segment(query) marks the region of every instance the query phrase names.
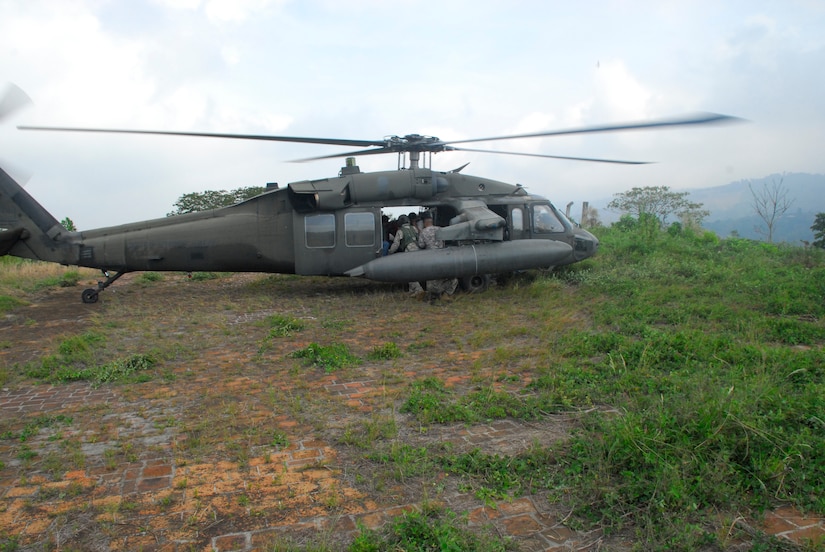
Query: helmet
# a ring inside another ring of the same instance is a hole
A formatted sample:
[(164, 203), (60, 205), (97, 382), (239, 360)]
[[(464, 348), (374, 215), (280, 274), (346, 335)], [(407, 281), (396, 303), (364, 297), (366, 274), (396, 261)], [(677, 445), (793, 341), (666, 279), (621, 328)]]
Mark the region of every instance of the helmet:
[(408, 224), (411, 222), (410, 221), (407, 215), (400, 215), (398, 219), (398, 222), (403, 225), (404, 224)]

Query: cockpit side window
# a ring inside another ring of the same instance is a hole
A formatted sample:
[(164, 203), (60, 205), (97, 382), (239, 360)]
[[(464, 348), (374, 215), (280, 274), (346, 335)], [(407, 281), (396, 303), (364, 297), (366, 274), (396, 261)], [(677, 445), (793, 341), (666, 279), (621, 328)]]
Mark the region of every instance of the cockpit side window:
[(533, 231), (537, 233), (556, 233), (565, 231), (565, 227), (561, 220), (556, 215), (549, 205), (540, 205), (533, 205)]
[(513, 208), (511, 213), (512, 219), (512, 229), (519, 232), (524, 230), (523, 213), (521, 208)]

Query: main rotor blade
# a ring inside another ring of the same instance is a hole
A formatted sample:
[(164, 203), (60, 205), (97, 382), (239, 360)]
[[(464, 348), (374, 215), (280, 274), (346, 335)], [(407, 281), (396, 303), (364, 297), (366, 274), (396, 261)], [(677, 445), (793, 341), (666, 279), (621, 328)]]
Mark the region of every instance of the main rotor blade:
[(460, 151), (501, 154), (525, 156), (569, 160), (593, 162), (619, 164), (637, 165), (644, 164), (649, 164), (653, 162), (641, 161), (615, 160), (596, 158), (575, 157), (541, 154), (517, 152), (512, 152), (493, 150), (456, 147), (448, 147), (445, 151)]
[(14, 84), (9, 83), (0, 101), (0, 121), (21, 108), (26, 106), (32, 103), (31, 100), (25, 92)]
[(359, 140), (343, 139), (263, 135), (192, 132), (146, 130), (107, 129), (97, 128), (30, 126), (21, 125), (16, 128), (21, 130), (54, 131), (103, 133), (182, 136), (255, 140), (321, 144), (364, 147), (371, 146), (384, 146), (384, 141)]
[(332, 154), (291, 160), (288, 162), (300, 163), (318, 160), (355, 156), (391, 153), (395, 151), (389, 148), (378, 148), (376, 149), (369, 149), (349, 152)]
[(562, 130), (549, 131), (493, 137), (451, 141), (445, 141), (444, 144), (452, 144), (537, 137), (607, 132), (667, 127), (742, 122), (743, 119), (726, 115), (711, 113), (700, 113), (683, 117), (649, 121), (644, 121), (594, 126)]

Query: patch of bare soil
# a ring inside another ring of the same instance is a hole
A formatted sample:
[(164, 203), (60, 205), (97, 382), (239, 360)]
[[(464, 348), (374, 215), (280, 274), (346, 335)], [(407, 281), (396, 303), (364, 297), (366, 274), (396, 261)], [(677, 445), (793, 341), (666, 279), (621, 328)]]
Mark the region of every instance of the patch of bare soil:
[[(155, 283), (129, 274), (101, 294), (100, 302), (89, 306), (79, 301), (82, 287), (52, 290), (27, 297), (29, 304), (10, 312), (0, 324), (0, 363), (7, 376), (0, 397), (0, 536), (13, 540), (21, 549), (148, 550), (253, 550), (284, 542), (324, 544), (334, 549), (345, 547), (362, 525), (373, 529), (425, 502), (440, 504), (466, 517), (468, 525), (512, 537), (521, 550), (624, 549), (622, 538), (575, 531), (567, 525), (569, 510), (545, 491), (498, 501), (480, 497), (457, 477), (439, 471), (417, 474), (413, 464), (378, 464), (370, 454), (402, 445), (510, 455), (563, 442), (577, 422), (574, 415), (548, 415), (539, 421), (493, 420), (478, 424), (423, 425), (400, 407), (409, 396), (411, 380), (436, 377), (459, 395), (483, 386), (516, 393), (524, 390), (536, 368), (536, 355), (523, 353), (543, 347), (528, 329), (540, 320), (540, 309), (525, 295), (495, 289), (483, 295), (460, 295), (454, 302), (430, 304), (407, 297), (402, 287), (353, 280), (240, 274), (199, 281), (168, 273)], [(100, 335), (95, 357), (107, 362), (141, 353), (157, 359), (144, 383), (95, 385), (88, 382), (44, 384), (25, 375), (27, 368), (56, 353), (63, 339), (87, 332)], [(343, 344), (361, 361), (330, 371), (292, 355), (312, 344)], [(301, 322), (292, 332), (273, 332), (275, 316)], [(402, 352), (397, 358), (383, 358), (370, 353), (391, 342)]]

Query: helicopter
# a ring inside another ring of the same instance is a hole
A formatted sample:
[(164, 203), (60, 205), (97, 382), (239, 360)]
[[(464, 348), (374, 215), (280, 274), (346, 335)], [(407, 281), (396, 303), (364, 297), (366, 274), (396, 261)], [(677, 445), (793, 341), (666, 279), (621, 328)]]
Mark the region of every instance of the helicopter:
[[(551, 268), (578, 262), (595, 255), (600, 242), (594, 235), (572, 222), (546, 198), (528, 193), (524, 186), (461, 173), (465, 165), (449, 171), (432, 170), (432, 155), (441, 152), (477, 152), (606, 163), (641, 164), (646, 162), (575, 157), (470, 148), (463, 144), (539, 137), (713, 124), (733, 121), (737, 118), (708, 112), (677, 118), (451, 141), (419, 134), (395, 135), (376, 140), (73, 127), (17, 126), (27, 131), (82, 132), (276, 141), (354, 147), (358, 150), (297, 160), (347, 159), (336, 177), (268, 185), (262, 194), (232, 206), (91, 230), (69, 231), (0, 167), (0, 254), (101, 270), (105, 278), (81, 293), (83, 303), (97, 303), (100, 293), (126, 273), (137, 271), (184, 271), (250, 272), (359, 277), (386, 282), (426, 281), (442, 278), (458, 278), (463, 288), (471, 292), (487, 290), (492, 276), (539, 268)], [(445, 248), (383, 256), (382, 212), (387, 208), (416, 205), (432, 214)], [(394, 170), (362, 173), (355, 160), (357, 156), (397, 153), (399, 166)], [(19, 107), (20, 89), (12, 88), (0, 102), (0, 119)]]

